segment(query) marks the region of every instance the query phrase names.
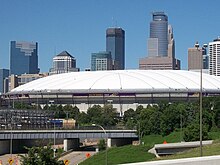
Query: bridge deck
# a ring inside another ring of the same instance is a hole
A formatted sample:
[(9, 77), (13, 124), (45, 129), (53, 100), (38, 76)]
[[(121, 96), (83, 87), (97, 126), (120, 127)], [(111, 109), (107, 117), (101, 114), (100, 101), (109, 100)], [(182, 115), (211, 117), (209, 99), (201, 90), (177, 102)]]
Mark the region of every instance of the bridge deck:
[(62, 139), (81, 138), (106, 138), (106, 135), (107, 133), (107, 137), (110, 138), (137, 138), (136, 130), (107, 130), (106, 129), (106, 134), (103, 131), (104, 130), (1, 130), (0, 133), (0, 140), (8, 140), (12, 138), (13, 139), (50, 139), (54, 138), (54, 133), (56, 139)]

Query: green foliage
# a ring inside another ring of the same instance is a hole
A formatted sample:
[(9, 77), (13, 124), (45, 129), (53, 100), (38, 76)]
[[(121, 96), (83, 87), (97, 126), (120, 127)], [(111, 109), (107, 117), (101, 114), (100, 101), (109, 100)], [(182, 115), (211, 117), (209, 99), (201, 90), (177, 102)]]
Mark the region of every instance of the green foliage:
[(157, 106), (151, 106), (147, 108), (142, 110), (140, 115), (140, 129), (139, 127), (137, 128), (142, 130), (139, 131), (141, 132), (145, 135), (154, 134), (159, 134), (160, 132), (160, 120), (161, 112), (160, 114), (159, 110)]
[(54, 158), (53, 155), (53, 149), (49, 145), (46, 147), (38, 147), (26, 148), (28, 151), (29, 152), (25, 155), (20, 155), (21, 159), (21, 165), (64, 165), (63, 161), (58, 161), (58, 158)]
[[(118, 164), (131, 163), (149, 161), (154, 159), (155, 155), (148, 153), (148, 150), (154, 146), (154, 144), (161, 144), (165, 140), (168, 142), (178, 142), (179, 140), (179, 132), (174, 132), (169, 135), (164, 137), (160, 135), (150, 135), (143, 137), (142, 141), (144, 141), (144, 145), (132, 146), (134, 145), (128, 145), (120, 147), (113, 147), (107, 150), (108, 158), (108, 165), (114, 165)], [(90, 158), (84, 161), (79, 165), (101, 165), (105, 164), (106, 153), (105, 151), (101, 151)]]
[(102, 109), (101, 121), (100, 125), (105, 126), (115, 126), (117, 123), (118, 122), (117, 117), (117, 110), (115, 108), (114, 109), (112, 105), (104, 105), (104, 107)]
[(165, 107), (161, 116), (161, 127), (162, 133), (163, 135), (167, 135), (174, 131), (176, 128), (180, 128), (180, 113), (181, 115), (180, 110), (181, 109), (177, 107), (180, 107), (175, 103), (173, 104), (171, 104)]
[[(184, 131), (184, 134), (183, 139), (188, 142), (189, 141), (196, 141), (200, 140), (200, 127), (198, 123), (196, 123), (188, 125)], [(204, 124), (203, 126), (202, 137), (203, 140), (207, 140), (208, 138), (208, 133), (207, 128)]]
[(129, 121), (128, 120), (134, 119), (135, 120), (136, 115), (136, 111), (134, 111), (134, 110), (130, 108), (129, 110), (128, 108), (128, 110), (124, 112), (123, 120), (125, 123)]
[(87, 114), (89, 118), (89, 122), (92, 123), (99, 124), (103, 121), (100, 120), (102, 120), (101, 115), (102, 117), (102, 109), (100, 105), (93, 105), (95, 106), (91, 107), (87, 110)]
[(37, 109), (34, 105), (26, 104), (28, 103), (19, 102), (15, 102), (14, 104), (14, 108), (17, 109)]
[(134, 120), (132, 119), (128, 119), (126, 123), (125, 124), (126, 128), (129, 129), (135, 129), (136, 124)]
[(105, 150), (106, 148), (106, 143), (104, 139), (100, 139), (98, 145), (99, 151)]
[[(127, 163), (141, 162), (151, 160), (156, 156), (148, 152), (148, 148), (147, 148), (143, 146), (138, 146), (126, 145), (128, 146), (119, 147), (115, 147), (108, 149), (108, 153), (107, 151), (108, 157), (107, 162), (108, 160), (108, 165), (114, 165), (118, 164)], [(100, 152), (91, 157), (92, 158), (87, 159), (81, 163), (79, 164), (82, 165), (101, 165), (106, 164), (106, 151), (101, 151), (103, 152)]]
[(90, 118), (89, 118), (88, 114), (84, 113), (86, 112), (81, 112), (79, 115), (78, 119), (78, 123), (79, 125), (83, 125), (89, 123), (90, 122)]
[(115, 126), (116, 125), (118, 121), (117, 120), (117, 112), (115, 108), (114, 109), (112, 105), (104, 105), (104, 107), (102, 107), (99, 105), (94, 105), (94, 106), (89, 108), (87, 112), (87, 117), (84, 115), (87, 119), (89, 121), (84, 121), (87, 122), (89, 124), (97, 124), (101, 125), (105, 127), (111, 126)]

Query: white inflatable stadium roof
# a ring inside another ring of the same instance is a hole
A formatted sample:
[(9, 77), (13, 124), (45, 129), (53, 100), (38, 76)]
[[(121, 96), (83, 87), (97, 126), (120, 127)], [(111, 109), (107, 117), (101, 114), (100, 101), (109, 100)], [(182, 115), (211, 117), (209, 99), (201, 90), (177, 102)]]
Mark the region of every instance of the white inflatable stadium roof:
[[(57, 92), (72, 92), (70, 93), (78, 92), (84, 93), (107, 92), (142, 92), (146, 93), (153, 92), (174, 92), (172, 91), (181, 92), (199, 92), (200, 88), (200, 73), (182, 70), (114, 70), (112, 71), (93, 71), (75, 72), (53, 75), (33, 81), (18, 87), (12, 90), (9, 94), (18, 93)], [(203, 88), (204, 92), (215, 92), (220, 93), (220, 77), (210, 75), (206, 74), (203, 74)]]

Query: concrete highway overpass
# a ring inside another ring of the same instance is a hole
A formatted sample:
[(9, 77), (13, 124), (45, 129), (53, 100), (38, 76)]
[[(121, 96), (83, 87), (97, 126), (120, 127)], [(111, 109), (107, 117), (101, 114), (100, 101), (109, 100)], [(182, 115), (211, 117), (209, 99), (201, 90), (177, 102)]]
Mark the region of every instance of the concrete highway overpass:
[(134, 130), (106, 130), (105, 129), (106, 133), (102, 130), (1, 130), (0, 133), (0, 154), (10, 153), (9, 152), (11, 143), (13, 147), (13, 151), (16, 152), (17, 150), (21, 150), (24, 146), (30, 147), (36, 145), (40, 145), (37, 143), (44, 143), (44, 146), (45, 145), (50, 142), (50, 143), (54, 144), (54, 139), (56, 143), (63, 141), (65, 151), (78, 148), (80, 144), (80, 139), (98, 139), (103, 138), (107, 140), (107, 143), (108, 147), (114, 146), (118, 146), (127, 144), (132, 143), (132, 141), (137, 139), (138, 137), (136, 133), (138, 131)]

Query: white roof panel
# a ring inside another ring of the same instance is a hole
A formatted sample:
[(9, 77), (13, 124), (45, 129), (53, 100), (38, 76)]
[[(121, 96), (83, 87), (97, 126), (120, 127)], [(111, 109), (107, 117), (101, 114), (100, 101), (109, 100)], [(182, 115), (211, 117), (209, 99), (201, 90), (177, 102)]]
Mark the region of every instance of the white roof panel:
[[(126, 90), (131, 91), (139, 91), (143, 90), (145, 92), (156, 91), (158, 92), (163, 91), (177, 90), (188, 91), (193, 90), (200, 91), (200, 73), (196, 72), (189, 71), (183, 70), (114, 70), (112, 71), (93, 71), (75, 72), (53, 75), (39, 79), (35, 80), (31, 82), (18, 87), (12, 90), (11, 93), (33, 92), (46, 91), (53, 91), (53, 90), (77, 92), (78, 91), (88, 91), (92, 92), (99, 91), (105, 91), (107, 90), (111, 92), (116, 90), (125, 92)], [(220, 77), (209, 75), (203, 73), (203, 89), (206, 91), (220, 91)]]

